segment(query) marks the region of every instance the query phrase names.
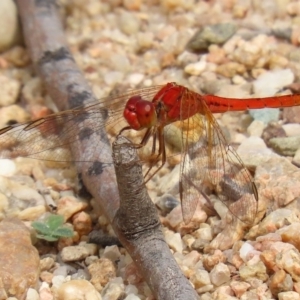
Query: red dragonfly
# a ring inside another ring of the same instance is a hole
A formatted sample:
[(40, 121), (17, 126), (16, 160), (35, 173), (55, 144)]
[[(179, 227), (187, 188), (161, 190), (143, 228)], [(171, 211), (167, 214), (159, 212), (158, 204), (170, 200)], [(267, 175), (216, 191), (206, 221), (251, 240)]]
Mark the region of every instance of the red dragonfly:
[[(172, 132), (171, 124), (176, 122), (181, 132), (181, 147), (180, 194), (183, 216), (185, 223), (189, 223), (193, 216), (200, 194), (208, 200), (210, 194), (214, 192), (234, 216), (247, 224), (252, 225), (256, 217), (257, 209), (258, 194), (252, 177), (233, 148), (229, 145), (212, 113), (270, 107), (284, 107), (300, 105), (300, 95), (292, 95), (276, 97), (245, 99), (234, 99), (209, 95), (201, 95), (175, 83), (169, 83), (162, 86), (151, 87), (133, 91), (118, 97), (107, 97), (98, 102), (94, 102), (84, 106), (54, 114), (24, 124), (8, 126), (0, 130), (0, 158), (29, 157), (42, 160), (59, 161), (74, 161), (67, 150), (72, 143), (105, 127), (112, 136), (120, 133), (125, 134), (131, 131), (141, 133), (141, 139), (136, 143), (136, 137), (131, 135), (135, 145), (142, 148), (147, 144), (152, 146), (150, 152), (140, 159), (150, 162), (150, 169), (159, 162), (160, 164), (150, 178), (165, 164), (167, 158), (165, 136), (167, 131)], [(87, 118), (93, 123), (93, 127), (83, 128), (74, 125), (74, 120), (80, 121)], [(97, 145), (93, 145), (94, 151), (101, 152)], [(99, 121), (106, 115), (105, 121)], [(112, 163), (112, 161), (106, 161), (102, 163)]]

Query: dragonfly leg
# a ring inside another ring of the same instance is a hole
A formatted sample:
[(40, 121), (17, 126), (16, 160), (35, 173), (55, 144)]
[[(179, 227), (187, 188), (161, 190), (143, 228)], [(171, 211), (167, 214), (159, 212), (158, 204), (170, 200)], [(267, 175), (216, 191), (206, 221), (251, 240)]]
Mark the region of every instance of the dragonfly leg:
[[(154, 142), (156, 142), (157, 135), (158, 137), (159, 146), (158, 153), (152, 165), (148, 170), (145, 175), (146, 178), (153, 167), (158, 161), (161, 155), (161, 164), (149, 177), (145, 182), (145, 184), (156, 174), (157, 174), (159, 170), (163, 167), (166, 161), (166, 156), (165, 143), (163, 127), (159, 127), (155, 136)], [(152, 151), (154, 150), (155, 152), (155, 146), (153, 146)]]
[[(153, 129), (149, 127), (145, 133), (143, 138), (139, 144), (131, 143), (127, 144), (133, 147), (138, 149), (141, 148), (146, 145), (150, 138), (153, 133)], [(120, 130), (120, 132), (118, 134), (119, 137), (125, 130), (131, 130), (133, 129), (129, 126), (127, 126)]]

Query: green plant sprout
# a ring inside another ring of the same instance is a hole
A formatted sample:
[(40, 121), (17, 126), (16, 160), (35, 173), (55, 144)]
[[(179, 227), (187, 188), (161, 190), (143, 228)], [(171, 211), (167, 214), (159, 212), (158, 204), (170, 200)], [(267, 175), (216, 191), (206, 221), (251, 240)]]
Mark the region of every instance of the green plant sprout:
[(50, 215), (46, 220), (42, 222), (38, 221), (33, 222), (31, 226), (37, 231), (37, 238), (46, 240), (50, 242), (53, 242), (58, 240), (59, 238), (64, 237), (72, 237), (74, 234), (74, 230), (63, 225), (64, 224), (64, 220), (63, 216), (59, 215)]

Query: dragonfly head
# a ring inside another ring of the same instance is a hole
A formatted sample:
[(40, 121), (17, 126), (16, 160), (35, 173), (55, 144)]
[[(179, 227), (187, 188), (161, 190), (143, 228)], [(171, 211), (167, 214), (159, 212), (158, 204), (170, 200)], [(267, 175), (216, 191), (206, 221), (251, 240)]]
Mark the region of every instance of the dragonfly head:
[(127, 102), (124, 110), (123, 115), (126, 120), (132, 129), (136, 130), (140, 130), (154, 126), (157, 122), (157, 118), (155, 108), (152, 102), (145, 100), (140, 96), (132, 96)]

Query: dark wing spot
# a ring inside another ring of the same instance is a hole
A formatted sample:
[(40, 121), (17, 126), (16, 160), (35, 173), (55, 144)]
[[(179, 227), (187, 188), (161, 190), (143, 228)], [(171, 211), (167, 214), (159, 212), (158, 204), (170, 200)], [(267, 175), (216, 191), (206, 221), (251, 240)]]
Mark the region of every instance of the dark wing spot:
[(74, 60), (68, 49), (66, 47), (62, 47), (54, 51), (48, 51), (44, 52), (43, 56), (39, 59), (38, 64), (41, 65), (48, 63), (55, 62), (66, 59), (73, 60), (74, 62)]
[(92, 166), (89, 169), (87, 174), (90, 176), (95, 176), (100, 175), (103, 171), (104, 167), (102, 162), (96, 161), (94, 161)]
[(89, 137), (93, 132), (94, 131), (90, 128), (88, 127), (84, 127), (86, 128), (81, 129), (79, 133), (79, 139), (82, 141), (87, 138), (89, 138)]

